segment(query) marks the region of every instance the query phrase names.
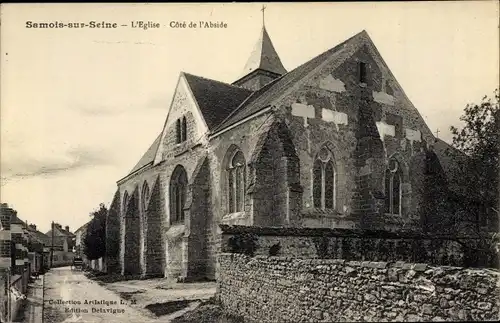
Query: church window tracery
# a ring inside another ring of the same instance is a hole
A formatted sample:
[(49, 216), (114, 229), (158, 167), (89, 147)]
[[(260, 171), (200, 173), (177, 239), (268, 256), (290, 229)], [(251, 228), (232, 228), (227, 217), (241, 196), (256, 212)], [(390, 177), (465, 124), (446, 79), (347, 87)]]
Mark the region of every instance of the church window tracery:
[(184, 115), (183, 117), (176, 120), (176, 143), (179, 144), (187, 140), (187, 123), (186, 118)]
[(336, 205), (336, 183), (337, 175), (333, 155), (329, 150), (323, 147), (318, 154), (315, 160), (313, 168), (313, 203), (315, 208), (326, 209), (335, 209)]
[(385, 177), (385, 213), (392, 214), (396, 214), (401, 215), (402, 186), (402, 173), (401, 166), (396, 159), (391, 159), (386, 170)]
[(184, 209), (187, 191), (187, 175), (185, 169), (180, 165), (175, 168), (170, 181), (170, 220), (171, 224), (176, 223), (180, 223), (184, 221)]
[(245, 160), (242, 151), (237, 151), (233, 156), (229, 164), (228, 173), (228, 188), (229, 196), (228, 200), (229, 206), (229, 213), (243, 212), (244, 208), (245, 184)]

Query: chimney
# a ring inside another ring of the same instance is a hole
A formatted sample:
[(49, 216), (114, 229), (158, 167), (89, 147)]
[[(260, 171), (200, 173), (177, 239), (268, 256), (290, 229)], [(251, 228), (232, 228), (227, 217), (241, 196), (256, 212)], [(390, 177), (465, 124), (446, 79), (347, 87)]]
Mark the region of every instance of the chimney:
[(65, 226), (65, 230), (69, 232), (69, 226)]
[(34, 230), (37, 230), (37, 228), (35, 224), (31, 224), (28, 226)]

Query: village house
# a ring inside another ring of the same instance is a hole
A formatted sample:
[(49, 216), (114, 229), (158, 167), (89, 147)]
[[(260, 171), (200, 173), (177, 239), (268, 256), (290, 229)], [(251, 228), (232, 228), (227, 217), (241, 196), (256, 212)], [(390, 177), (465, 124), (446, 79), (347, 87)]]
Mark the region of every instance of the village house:
[(15, 320), (25, 298), (30, 277), (31, 264), (28, 255), (28, 248), (29, 236), (26, 224), (17, 216), (17, 211), (10, 207), (5, 203), (1, 203), (0, 208), (1, 223), (0, 232), (1, 261), (0, 274), (0, 282), (1, 286), (0, 299), (0, 316), (2, 322)]
[(30, 263), (30, 275), (44, 273), (48, 269), (50, 264), (49, 260), (50, 250), (48, 246), (50, 241), (49, 237), (37, 229), (37, 227), (34, 223), (27, 226), (28, 240), (28, 256)]
[(49, 238), (49, 248), (52, 248), (51, 263), (51, 267), (69, 266), (72, 262), (74, 257), (75, 237), (76, 238), (75, 234), (70, 231), (69, 226), (63, 228), (61, 224), (57, 223), (53, 223), (52, 229), (48, 231), (45, 235)]
[(217, 256), (220, 249), (220, 224), (344, 228), (364, 228), (388, 230), (425, 230), (440, 222), (445, 213), (439, 203), (429, 203), (446, 193), (446, 173), (442, 163), (443, 149), (434, 149), (434, 145), (443, 146), (443, 142), (435, 137), (390, 70), (366, 31), (357, 34), (291, 71), (285, 69), (265, 27), (263, 29), (241, 77), (230, 84), (183, 72), (179, 76), (171, 104), (165, 106), (167, 113), (163, 129), (132, 170), (117, 182), (118, 189), (110, 207), (108, 222), (115, 226), (119, 246), (116, 261), (122, 274), (150, 276), (159, 275), (176, 279), (216, 278)]
[(74, 232), (75, 236), (75, 256), (83, 258), (84, 256), (83, 250), (84, 246), (84, 240), (87, 232), (87, 228), (89, 223), (86, 223), (83, 225)]

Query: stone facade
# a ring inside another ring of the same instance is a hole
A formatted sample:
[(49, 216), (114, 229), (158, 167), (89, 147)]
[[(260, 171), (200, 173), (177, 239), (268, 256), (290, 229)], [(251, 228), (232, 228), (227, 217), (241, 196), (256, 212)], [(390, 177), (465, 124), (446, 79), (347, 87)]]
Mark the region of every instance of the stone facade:
[(499, 280), (500, 276), (498, 272), (485, 269), (467, 269), (459, 267), (432, 267), (424, 264), (346, 261), (335, 259), (303, 259), (279, 257), (257, 256), (253, 258), (238, 254), (220, 254), (220, 277), (217, 288), (217, 297), (226, 313), (235, 316), (244, 318), (245, 322), (322, 322), (389, 321), (393, 322), (442, 321), (498, 321), (500, 317)]
[[(217, 277), (216, 255), (221, 251), (219, 224), (274, 226), (365, 228), (397, 231), (403, 229), (422, 230), (430, 220), (439, 222), (447, 213), (445, 206), (428, 202), (441, 198), (447, 187), (430, 190), (425, 186), (445, 178), (442, 167), (428, 168), (429, 160), (439, 166), (439, 160), (432, 147), (434, 137), (393, 76), (365, 31), (285, 75), (278, 75), (275, 69), (282, 62), (269, 63), (269, 57), (279, 60), (270, 44), (259, 46), (256, 69), (232, 85), (181, 73), (162, 132), (131, 173), (118, 181), (118, 189), (110, 214), (120, 235), (118, 264), (120, 273), (145, 276), (158, 275), (186, 280)], [(261, 52), (270, 47), (273, 51), (267, 56), (268, 70), (257, 63), (266, 55)], [(265, 27), (260, 41), (270, 43)], [(430, 211), (427, 205), (439, 205)]]

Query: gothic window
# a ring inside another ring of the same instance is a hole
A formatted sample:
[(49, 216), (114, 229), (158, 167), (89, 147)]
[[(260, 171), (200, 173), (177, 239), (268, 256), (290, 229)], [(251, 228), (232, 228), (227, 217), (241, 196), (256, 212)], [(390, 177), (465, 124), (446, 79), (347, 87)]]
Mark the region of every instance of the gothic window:
[(387, 82), (386, 80), (385, 85), (385, 92), (390, 95), (393, 95), (394, 94), (393, 90), (390, 85), (388, 80)]
[(182, 119), (181, 136), (181, 142), (183, 142), (187, 140), (187, 126), (186, 119), (185, 115)]
[(358, 65), (358, 74), (359, 82), (362, 83), (366, 83), (367, 67), (366, 63), (362, 62), (359, 62)]
[(402, 186), (402, 173), (400, 164), (394, 159), (391, 159), (385, 174), (385, 212), (389, 214), (396, 214), (401, 215)]
[(187, 140), (187, 124), (186, 117), (184, 116), (181, 118), (176, 120), (176, 143), (178, 144), (183, 142)]
[(179, 119), (177, 119), (176, 124), (176, 143), (178, 144), (182, 142), (182, 141), (181, 134), (182, 136), (181, 127), (181, 120)]
[(186, 172), (182, 166), (177, 166), (174, 171), (171, 178), (170, 183), (170, 223), (180, 223), (184, 221), (184, 207), (186, 198), (187, 190), (187, 176)]
[(127, 206), (129, 200), (129, 196), (127, 191), (125, 191), (123, 198), (123, 214), (126, 215), (127, 208), (128, 204)]
[(229, 213), (242, 212), (244, 209), (245, 183), (245, 160), (243, 155), (241, 151), (237, 151), (233, 156), (229, 163), (228, 174), (228, 187), (229, 197), (228, 199)]
[(336, 205), (336, 173), (334, 160), (333, 156), (329, 150), (325, 148), (322, 148), (316, 158), (313, 167), (313, 203), (315, 208), (326, 209), (335, 209)]
[(141, 198), (142, 210), (144, 213), (147, 209), (147, 208), (149, 201), (150, 192), (149, 187), (147, 182), (144, 182), (142, 190)]

